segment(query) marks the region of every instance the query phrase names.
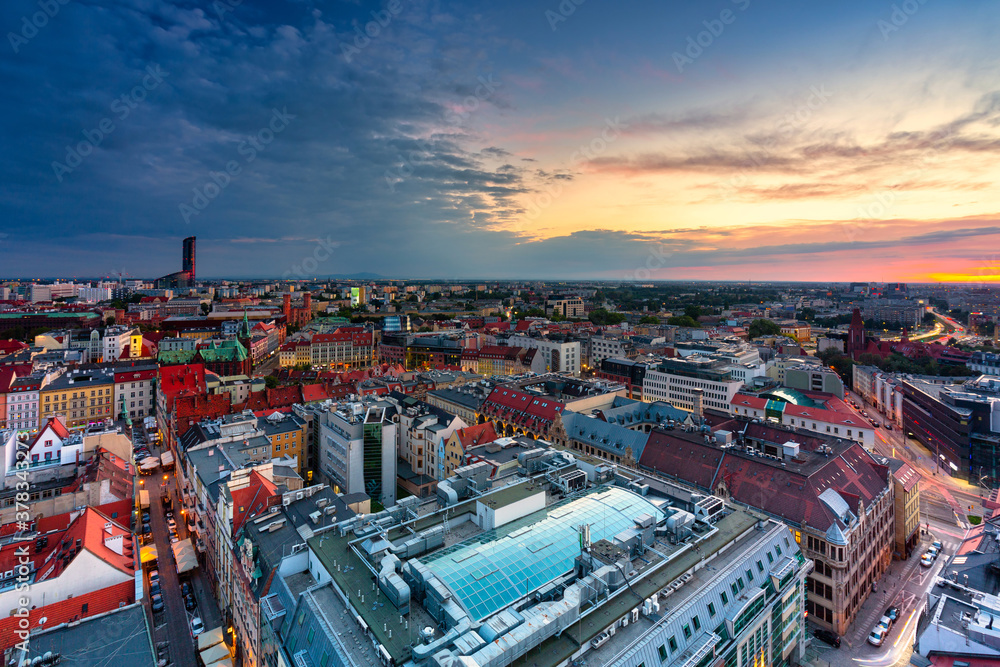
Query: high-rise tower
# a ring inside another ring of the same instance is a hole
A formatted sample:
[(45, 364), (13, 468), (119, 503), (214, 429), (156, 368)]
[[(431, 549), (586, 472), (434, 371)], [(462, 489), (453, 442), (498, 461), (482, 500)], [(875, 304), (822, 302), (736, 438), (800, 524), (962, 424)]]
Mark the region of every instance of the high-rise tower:
[(193, 285), (195, 281), (195, 265), (196, 237), (194, 236), (183, 239), (182, 271), (189, 273), (189, 282)]

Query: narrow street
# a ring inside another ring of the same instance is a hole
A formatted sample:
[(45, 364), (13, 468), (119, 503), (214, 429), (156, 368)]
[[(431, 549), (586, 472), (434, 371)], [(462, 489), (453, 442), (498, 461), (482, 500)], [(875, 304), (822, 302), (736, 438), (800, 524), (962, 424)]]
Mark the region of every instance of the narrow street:
[[(140, 489), (146, 489), (150, 496), (150, 524), (158, 555), (158, 569), (165, 607), (163, 611), (152, 613), (154, 640), (158, 648), (166, 644), (166, 651), (160, 656), (169, 658), (169, 664), (181, 667), (196, 667), (198, 663), (190, 621), (196, 616), (201, 618), (207, 630), (217, 627), (221, 624), (221, 616), (200, 568), (179, 577), (176, 570), (162, 498), (174, 489), (174, 473), (158, 470), (156, 474), (142, 477)], [(188, 582), (192, 587), (198, 607), (193, 611), (186, 610), (181, 589), (182, 582)], [(187, 528), (179, 513), (179, 504), (174, 496), (174, 508), (179, 540), (187, 539)], [(158, 450), (153, 448), (154, 455), (158, 455)], [(148, 579), (145, 587), (149, 591)]]

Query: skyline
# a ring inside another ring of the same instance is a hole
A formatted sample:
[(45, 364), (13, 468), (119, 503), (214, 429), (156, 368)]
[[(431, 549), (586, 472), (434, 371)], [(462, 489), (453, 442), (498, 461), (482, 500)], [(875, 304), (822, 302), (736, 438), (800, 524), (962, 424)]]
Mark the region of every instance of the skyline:
[(1000, 9), (985, 2), (963, 3), (961, 14), (946, 2), (840, 3), (834, 8), (742, 0), (663, 8), (646, 2), (623, 7), (595, 2), (511, 3), (501, 8), (482, 3), (218, 3), (205, 9), (141, 0), (100, 7), (68, 2), (29, 36), (38, 3), (18, 0), (0, 8), (5, 40), (0, 79), (19, 101), (2, 109), (8, 147), (0, 158), (0, 263), (6, 276), (105, 276), (122, 267), (135, 276), (153, 277), (178, 270), (180, 238), (199, 236), (199, 274), (206, 277), (281, 278), (310, 257), (327, 256), (305, 277), (366, 272), (419, 279), (663, 280), (956, 282), (993, 283), (1000, 277), (996, 253), (988, 249), (1000, 236), (996, 154), (1000, 147), (1000, 49), (990, 35)]

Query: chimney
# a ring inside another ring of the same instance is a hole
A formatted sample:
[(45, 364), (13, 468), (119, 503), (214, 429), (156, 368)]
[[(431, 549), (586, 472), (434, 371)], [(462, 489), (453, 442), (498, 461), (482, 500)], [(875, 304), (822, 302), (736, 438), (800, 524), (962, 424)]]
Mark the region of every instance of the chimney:
[(699, 419), (703, 418), (703, 396), (704, 390), (700, 388), (692, 388), (693, 400), (693, 412), (695, 417)]

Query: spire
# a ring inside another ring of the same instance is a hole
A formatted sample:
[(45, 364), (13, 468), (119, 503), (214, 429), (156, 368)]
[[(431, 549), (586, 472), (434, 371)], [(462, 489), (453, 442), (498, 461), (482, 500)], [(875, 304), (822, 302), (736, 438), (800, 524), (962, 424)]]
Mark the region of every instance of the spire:
[(250, 339), (251, 333), (246, 306), (244, 306), (243, 320), (239, 329), (238, 338), (242, 338), (248, 340)]

